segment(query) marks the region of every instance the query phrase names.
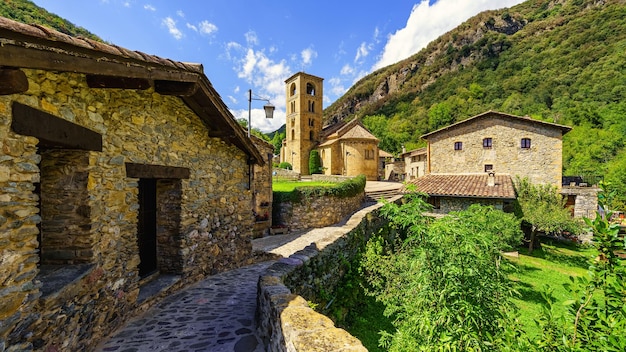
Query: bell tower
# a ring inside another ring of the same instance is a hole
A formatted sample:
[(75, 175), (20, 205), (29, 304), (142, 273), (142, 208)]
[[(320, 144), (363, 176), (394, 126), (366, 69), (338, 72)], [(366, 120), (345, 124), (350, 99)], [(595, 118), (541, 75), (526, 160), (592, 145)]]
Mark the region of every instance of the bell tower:
[(286, 85), (286, 142), (283, 151), (284, 155), (281, 156), (282, 161), (288, 162), (293, 166), (293, 170), (298, 172), (303, 175), (309, 175), (309, 157), (310, 151), (317, 147), (321, 139), (322, 126), (323, 78), (318, 77), (301, 72), (299, 72), (289, 78), (285, 81)]

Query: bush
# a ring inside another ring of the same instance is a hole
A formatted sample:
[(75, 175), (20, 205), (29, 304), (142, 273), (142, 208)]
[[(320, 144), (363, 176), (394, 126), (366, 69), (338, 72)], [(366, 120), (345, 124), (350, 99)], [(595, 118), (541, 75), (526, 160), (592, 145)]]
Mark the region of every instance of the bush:
[(303, 198), (330, 196), (342, 198), (352, 197), (364, 192), (366, 182), (366, 178), (363, 174), (340, 183), (332, 187), (316, 186), (304, 186), (296, 187), (292, 192), (273, 192), (274, 204), (287, 201), (296, 202), (300, 202)]
[(291, 170), (293, 169), (291, 164), (288, 162), (281, 162), (278, 166), (278, 168), (284, 169)]

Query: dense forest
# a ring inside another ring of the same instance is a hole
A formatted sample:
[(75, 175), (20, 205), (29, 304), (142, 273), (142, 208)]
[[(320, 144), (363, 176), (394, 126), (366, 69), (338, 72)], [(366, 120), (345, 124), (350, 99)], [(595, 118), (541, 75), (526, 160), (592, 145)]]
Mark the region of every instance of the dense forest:
[[(403, 145), (410, 149), (424, 145), (420, 135), (489, 110), (494, 110), (572, 126), (573, 130), (564, 137), (563, 166), (564, 175), (603, 176), (618, 190), (626, 190), (626, 31), (626, 0), (531, 0), (509, 9), (483, 12), (440, 37), (414, 56), (370, 74), (359, 81), (342, 97), (325, 110), (325, 119), (330, 123), (345, 119), (362, 118), (365, 124), (381, 141), (380, 148), (397, 154)], [(626, 192), (620, 192), (622, 201), (626, 201)]]

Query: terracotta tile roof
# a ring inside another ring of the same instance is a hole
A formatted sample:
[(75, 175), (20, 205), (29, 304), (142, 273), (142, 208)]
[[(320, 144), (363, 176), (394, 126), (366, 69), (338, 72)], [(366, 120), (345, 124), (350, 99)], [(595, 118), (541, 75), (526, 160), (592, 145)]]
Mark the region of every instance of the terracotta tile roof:
[(423, 176), (408, 182), (402, 190), (403, 192), (407, 191), (406, 185), (412, 184), (416, 186), (418, 191), (426, 193), (431, 196), (443, 196), (473, 198), (491, 198), (514, 199), (516, 198), (514, 187), (510, 175), (501, 174), (495, 176), (495, 186), (487, 186), (488, 176), (485, 172), (485, 174), (451, 174), (447, 175), (441, 174), (431, 174)]
[(429, 133), (422, 135), (421, 138), (426, 139), (441, 132), (456, 128), (457, 126), (464, 125), (472, 121), (485, 118), (496, 118), (509, 119), (523, 121), (529, 123), (552, 127), (561, 130), (562, 134), (569, 132), (572, 128), (568, 126), (532, 119), (532, 118), (528, 116), (518, 116), (489, 110), (491, 111), (488, 111), (453, 124), (447, 126)]
[(179, 62), (101, 42), (86, 38), (74, 37), (44, 26), (23, 24), (0, 16), (0, 66), (80, 73), (97, 77), (116, 77), (116, 83), (125, 82), (124, 78), (132, 78), (127, 82), (145, 82), (131, 89), (147, 89), (146, 84), (152, 87), (159, 93), (177, 96), (185, 102), (205, 123), (210, 137), (216, 137), (235, 145), (250, 156), (251, 161), (263, 165), (265, 160), (238, 123), (205, 74), (201, 64)]
[(392, 154), (385, 151), (381, 149), (379, 149), (379, 157), (393, 157), (393, 155)]

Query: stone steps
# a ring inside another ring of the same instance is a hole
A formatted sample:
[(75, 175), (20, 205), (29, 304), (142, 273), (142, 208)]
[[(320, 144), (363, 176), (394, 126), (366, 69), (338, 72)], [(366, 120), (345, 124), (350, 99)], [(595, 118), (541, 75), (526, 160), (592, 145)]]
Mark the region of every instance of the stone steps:
[(387, 190), (382, 190), (370, 191), (365, 193), (365, 202), (370, 203), (375, 203), (382, 198), (382, 199), (389, 200), (394, 197), (400, 194), (398, 189), (389, 189)]

